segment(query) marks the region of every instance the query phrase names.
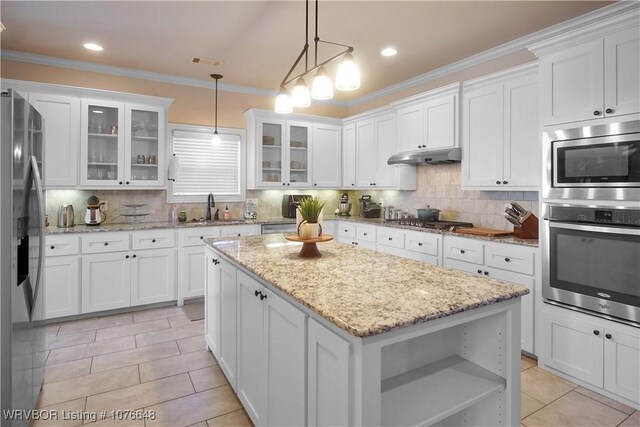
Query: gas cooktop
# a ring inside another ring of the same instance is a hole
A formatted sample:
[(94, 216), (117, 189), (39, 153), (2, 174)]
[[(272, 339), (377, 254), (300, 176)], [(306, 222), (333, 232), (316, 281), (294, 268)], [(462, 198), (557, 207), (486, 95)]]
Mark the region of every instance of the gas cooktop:
[(452, 227), (473, 227), (472, 223), (465, 222), (451, 221), (435, 221), (423, 220), (416, 218), (405, 218), (403, 219), (385, 219), (384, 223), (402, 225), (407, 226), (411, 226), (420, 228), (439, 229), (448, 229)]

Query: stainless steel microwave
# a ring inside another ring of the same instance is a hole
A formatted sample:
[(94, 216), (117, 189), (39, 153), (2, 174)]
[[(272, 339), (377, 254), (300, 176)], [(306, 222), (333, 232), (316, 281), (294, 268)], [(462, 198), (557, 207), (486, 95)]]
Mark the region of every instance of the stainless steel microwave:
[(640, 200), (640, 121), (617, 123), (545, 132), (543, 151), (547, 165), (543, 188), (543, 199), (615, 200), (636, 201)]

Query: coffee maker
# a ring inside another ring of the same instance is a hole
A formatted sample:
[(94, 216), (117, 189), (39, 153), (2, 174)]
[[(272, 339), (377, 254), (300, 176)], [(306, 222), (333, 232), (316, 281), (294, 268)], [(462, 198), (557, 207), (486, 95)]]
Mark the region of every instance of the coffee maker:
[(90, 196), (87, 200), (87, 207), (84, 220), (85, 224), (89, 226), (95, 226), (99, 225), (106, 220), (106, 215), (102, 211), (102, 207), (105, 203), (100, 201), (98, 197), (94, 196)]

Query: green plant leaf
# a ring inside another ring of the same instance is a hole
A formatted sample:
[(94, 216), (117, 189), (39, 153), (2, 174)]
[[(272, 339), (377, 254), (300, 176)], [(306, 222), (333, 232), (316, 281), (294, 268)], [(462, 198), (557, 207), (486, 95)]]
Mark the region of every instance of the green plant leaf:
[(327, 201), (322, 202), (316, 198), (306, 198), (301, 201), (297, 204), (297, 208), (300, 212), (303, 219), (310, 223), (317, 223), (320, 215)]

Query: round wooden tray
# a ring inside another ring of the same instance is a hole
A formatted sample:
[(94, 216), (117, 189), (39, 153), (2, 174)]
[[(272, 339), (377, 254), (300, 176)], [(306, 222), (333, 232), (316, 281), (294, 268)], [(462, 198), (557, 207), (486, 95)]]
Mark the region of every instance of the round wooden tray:
[(296, 234), (292, 234), (290, 235), (286, 235), (285, 238), (290, 241), (298, 242), (302, 242), (303, 246), (298, 254), (299, 257), (306, 258), (315, 258), (323, 256), (319, 251), (316, 244), (333, 240), (333, 236), (328, 234), (323, 234), (317, 238), (304, 240), (300, 238), (300, 236)]

